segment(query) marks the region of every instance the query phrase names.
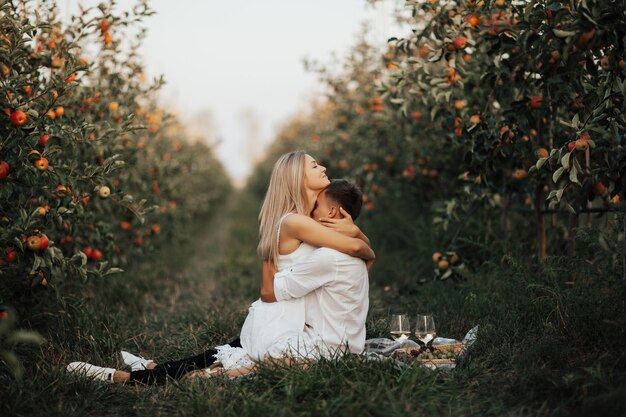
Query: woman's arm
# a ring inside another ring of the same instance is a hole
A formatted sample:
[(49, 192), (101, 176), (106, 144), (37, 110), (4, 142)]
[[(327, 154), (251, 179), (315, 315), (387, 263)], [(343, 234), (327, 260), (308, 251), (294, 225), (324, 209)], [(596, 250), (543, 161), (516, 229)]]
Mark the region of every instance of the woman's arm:
[(277, 269), (274, 264), (274, 263), (268, 260), (263, 260), (262, 277), (262, 284), (260, 297), (262, 301), (267, 302), (275, 302), (276, 300), (274, 290), (274, 276), (277, 271)]
[(364, 241), (367, 245), (371, 247), (371, 244), (369, 239), (360, 229), (353, 221), (351, 215), (342, 208), (342, 207), (338, 208), (343, 216), (341, 219), (324, 217), (317, 220), (321, 223), (321, 224), (347, 236), (360, 239)]
[(303, 241), (314, 246), (331, 248), (346, 254), (368, 260), (375, 259), (375, 255), (370, 246), (360, 239), (346, 236), (322, 225), (311, 218), (298, 214), (286, 217), (282, 224), (283, 229), (280, 229), (288, 236)]

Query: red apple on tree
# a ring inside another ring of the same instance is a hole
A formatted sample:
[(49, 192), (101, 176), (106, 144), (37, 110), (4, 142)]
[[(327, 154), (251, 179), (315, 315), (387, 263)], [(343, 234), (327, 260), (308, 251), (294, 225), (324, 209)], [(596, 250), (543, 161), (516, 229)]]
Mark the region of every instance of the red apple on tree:
[(463, 36), (458, 36), (453, 40), (453, 44), (456, 49), (464, 49), (467, 45), (467, 38)]
[(26, 242), (28, 249), (33, 250), (33, 251), (38, 250), (41, 248), (42, 242), (41, 238), (37, 236), (31, 236), (27, 238)]
[(91, 253), (90, 259), (94, 261), (98, 261), (101, 260), (102, 256), (102, 252), (101, 251), (97, 249), (93, 249), (93, 250)]
[(8, 175), (9, 171), (9, 167), (8, 163), (4, 161), (0, 161), (0, 180), (3, 179), (5, 179)]
[(592, 187), (593, 193), (597, 196), (601, 196), (605, 194), (607, 190), (606, 186), (601, 182), (599, 181), (593, 181), (593, 189)]
[(7, 263), (13, 263), (15, 260), (17, 256), (17, 250), (11, 247), (8, 247), (6, 250), (5, 257), (6, 258), (4, 258)]
[(98, 23), (99, 30), (100, 29), (102, 33), (107, 32), (110, 27), (110, 22), (107, 20), (103, 20)]
[(43, 233), (40, 237), (40, 249), (43, 249), (41, 250), (48, 248), (49, 244), (49, 240), (47, 236), (44, 234)]
[(528, 174), (526, 170), (524, 169), (517, 169), (517, 170), (513, 172), (512, 177), (514, 179), (520, 181), (528, 177)]
[(583, 151), (588, 149), (589, 147), (588, 141), (582, 138), (580, 138), (575, 141), (575, 146), (576, 150), (580, 150)]
[(536, 96), (531, 96), (528, 102), (528, 106), (532, 109), (537, 109), (541, 107), (543, 100), (541, 96), (535, 95)]
[(12, 113), (10, 117), (10, 121), (13, 126), (20, 127), (24, 125), (27, 122), (28, 118), (27, 114), (21, 110), (17, 110)]
[(45, 158), (40, 158), (34, 162), (34, 166), (40, 171), (46, 171), (48, 168), (49, 167), (49, 163), (47, 159)]

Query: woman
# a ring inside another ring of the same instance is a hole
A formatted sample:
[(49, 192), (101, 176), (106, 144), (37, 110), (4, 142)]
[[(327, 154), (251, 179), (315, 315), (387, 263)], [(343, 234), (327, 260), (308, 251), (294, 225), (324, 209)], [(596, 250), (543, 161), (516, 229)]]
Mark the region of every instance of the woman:
[[(314, 158), (302, 151), (295, 151), (281, 156), (274, 166), (266, 195), (259, 216), (260, 229), (258, 251), (265, 261), (263, 286), (272, 282), (271, 263), (280, 270), (289, 267), (318, 247), (324, 246), (367, 260), (375, 259), (374, 252), (363, 239), (349, 237), (319, 224), (308, 216), (314, 208), (317, 195), (331, 182), (326, 175), (326, 168), (318, 164)], [(281, 359), (286, 355), (305, 357), (314, 356), (310, 342), (304, 338), (303, 331), (305, 323), (304, 299), (265, 303), (259, 300), (252, 304), (241, 332), (241, 347), (226, 345), (218, 348), (217, 358), (225, 364), (226, 374), (233, 376), (247, 373), (253, 369), (254, 363), (250, 360)], [(80, 362), (74, 362), (67, 366), (69, 371), (112, 382), (162, 382), (166, 376), (179, 377), (193, 369), (209, 367), (215, 349), (193, 358), (157, 365), (153, 369), (128, 373), (110, 368), (102, 368)]]

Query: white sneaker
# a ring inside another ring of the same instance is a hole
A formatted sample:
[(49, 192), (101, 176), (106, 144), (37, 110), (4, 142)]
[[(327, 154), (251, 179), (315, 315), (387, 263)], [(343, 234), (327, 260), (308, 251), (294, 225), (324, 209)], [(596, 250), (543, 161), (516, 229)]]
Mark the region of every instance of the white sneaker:
[(147, 365), (154, 362), (153, 360), (142, 358), (144, 357), (134, 355), (130, 353), (125, 351), (121, 351), (121, 354), (123, 362), (131, 367), (132, 371), (141, 370), (147, 369)]
[(67, 372), (79, 375), (96, 380), (104, 381), (109, 383), (113, 383), (113, 376), (115, 372), (114, 368), (101, 367), (87, 363), (83, 362), (71, 362), (66, 368)]

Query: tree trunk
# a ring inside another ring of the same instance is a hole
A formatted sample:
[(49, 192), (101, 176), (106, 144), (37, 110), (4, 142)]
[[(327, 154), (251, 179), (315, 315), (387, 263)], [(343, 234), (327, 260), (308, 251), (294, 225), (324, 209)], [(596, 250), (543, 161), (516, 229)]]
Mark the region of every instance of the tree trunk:
[(506, 243), (504, 244), (508, 245), (509, 239), (509, 218), (508, 218), (510, 202), (510, 198), (511, 198), (508, 192), (504, 197), (503, 212), (502, 210), (501, 220), (503, 235)]
[(535, 208), (537, 216), (538, 246), (538, 258), (540, 262), (544, 261), (547, 255), (547, 246), (546, 239), (545, 220), (543, 210), (543, 197), (542, 186), (537, 186), (535, 193)]
[[(568, 230), (568, 254), (573, 261), (576, 257), (576, 230), (579, 225), (579, 215), (575, 214), (570, 215)], [(569, 281), (565, 283), (569, 286), (573, 286), (576, 281), (576, 270), (573, 270), (570, 272)]]

